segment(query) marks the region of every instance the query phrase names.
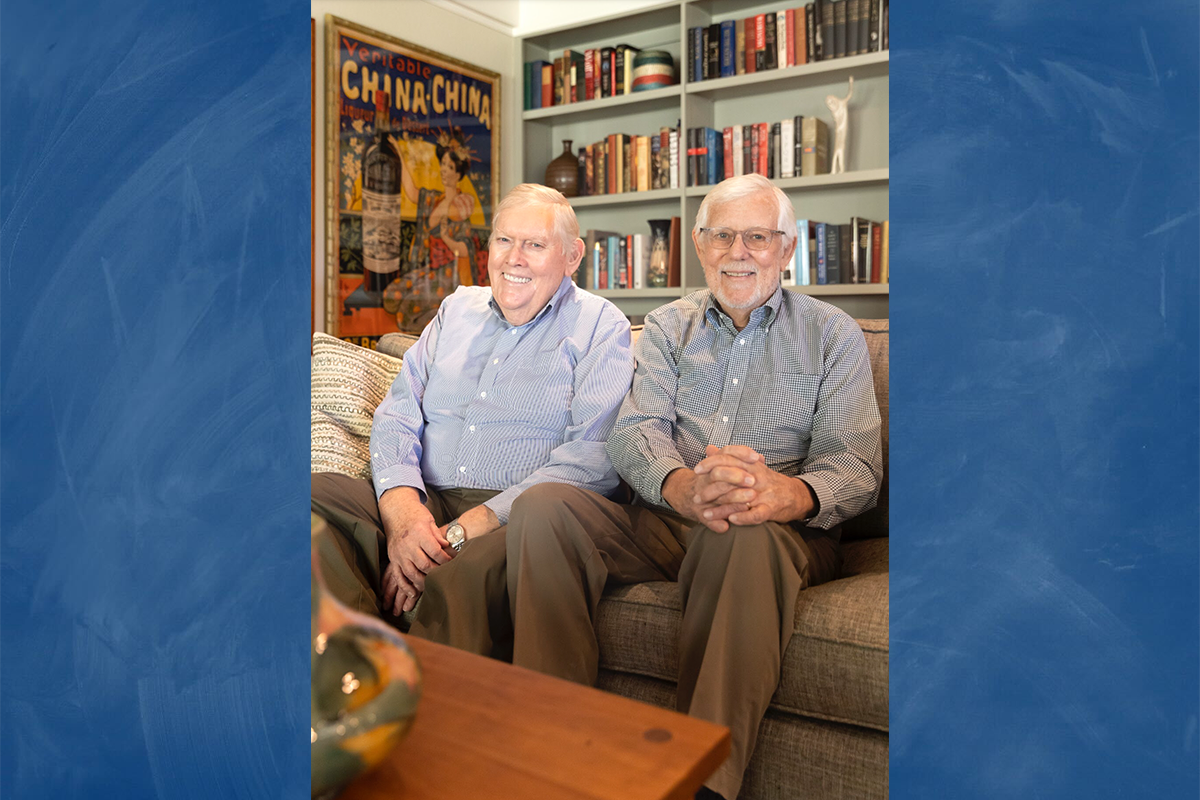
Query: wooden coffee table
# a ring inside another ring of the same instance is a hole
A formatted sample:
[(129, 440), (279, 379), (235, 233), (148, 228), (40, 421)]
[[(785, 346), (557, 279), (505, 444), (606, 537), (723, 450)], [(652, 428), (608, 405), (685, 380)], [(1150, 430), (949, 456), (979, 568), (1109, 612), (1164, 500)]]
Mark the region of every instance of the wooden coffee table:
[(384, 763), (348, 786), (338, 800), (451, 800), (458, 798), (505, 800), (587, 798), (591, 800), (687, 800), (730, 754), (730, 733), (725, 727), (409, 636), (405, 638), (420, 659), (424, 674), (424, 691), (412, 729)]

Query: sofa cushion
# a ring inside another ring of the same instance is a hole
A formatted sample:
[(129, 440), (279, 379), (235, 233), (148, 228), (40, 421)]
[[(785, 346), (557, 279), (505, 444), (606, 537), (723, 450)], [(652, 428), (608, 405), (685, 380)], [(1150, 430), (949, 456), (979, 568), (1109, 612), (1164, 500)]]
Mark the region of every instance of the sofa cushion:
[(844, 524), (842, 534), (844, 541), (889, 535), (889, 483), (888, 479), (889, 457), (889, 319), (859, 319), (856, 320), (863, 331), (867, 345), (876, 397), (881, 419), (881, 436), (883, 477), (876, 506)]
[(386, 395), (402, 365), (402, 360), (317, 332), (313, 338), (311, 390), (311, 472), (333, 472), (360, 478), (370, 478), (369, 439), (374, 410)]
[(408, 349), (418, 341), (419, 336), (415, 335), (395, 332), (382, 335), (376, 345), (378, 352), (397, 358), (403, 358)]
[[(771, 707), (781, 712), (858, 725), (883, 731), (888, 730), (888, 541), (883, 537), (845, 545), (843, 578), (801, 592), (797, 602), (794, 634), (784, 655), (781, 679)], [(606, 593), (599, 606), (597, 625), (602, 668), (675, 682), (678, 668), (678, 638), (682, 607), (677, 583), (653, 582), (615, 588)]]

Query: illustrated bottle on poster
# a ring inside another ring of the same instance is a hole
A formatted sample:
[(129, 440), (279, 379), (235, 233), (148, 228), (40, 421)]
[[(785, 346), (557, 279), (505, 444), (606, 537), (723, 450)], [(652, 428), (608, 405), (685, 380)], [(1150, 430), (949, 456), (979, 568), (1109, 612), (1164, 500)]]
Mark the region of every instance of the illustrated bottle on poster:
[(366, 151), (363, 161), (362, 206), (362, 232), (364, 276), (363, 287), (367, 292), (381, 293), (388, 284), (398, 276), (401, 246), (400, 225), (401, 193), (401, 157), (387, 137), (391, 131), (389, 92), (377, 91), (375, 95), (376, 104), (374, 140)]

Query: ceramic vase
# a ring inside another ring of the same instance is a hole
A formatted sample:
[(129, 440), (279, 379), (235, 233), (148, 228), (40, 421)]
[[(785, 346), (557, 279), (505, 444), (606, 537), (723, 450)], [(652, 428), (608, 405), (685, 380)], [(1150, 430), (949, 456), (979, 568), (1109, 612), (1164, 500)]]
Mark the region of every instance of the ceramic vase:
[(646, 278), (646, 285), (651, 288), (659, 288), (666, 287), (668, 278), (669, 240), (671, 219), (654, 219), (648, 220), (651, 230), (650, 257)]
[(312, 576), (311, 595), (311, 796), (323, 800), (334, 797), (348, 782), (379, 764), (404, 737), (411, 725), (421, 693), (422, 679), (419, 663), (398, 632), (380, 620), (348, 609), (329, 594), (320, 573), (318, 553), (323, 537), (329, 536), (324, 519), (312, 514), (311, 525)]
[(558, 190), (566, 197), (574, 197), (578, 195), (578, 161), (576, 156), (572, 151), (572, 140), (563, 140), (563, 153), (549, 163), (545, 175), (545, 185)]

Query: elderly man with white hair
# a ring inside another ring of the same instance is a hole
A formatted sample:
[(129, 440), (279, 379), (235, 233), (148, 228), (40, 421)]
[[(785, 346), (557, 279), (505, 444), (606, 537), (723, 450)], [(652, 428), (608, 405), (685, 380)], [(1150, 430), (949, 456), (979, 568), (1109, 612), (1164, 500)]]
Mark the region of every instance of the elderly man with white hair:
[(503, 527), (509, 522), (514, 501), (532, 486), (551, 481), (605, 496), (620, 484), (604, 448), (633, 373), (629, 322), (611, 302), (578, 289), (569, 277), (579, 266), (584, 249), (574, 211), (560, 192), (528, 183), (510, 191), (495, 210), (488, 260), (490, 287), (461, 286), (441, 304), (437, 314), (405, 356), (402, 370), (375, 414), (370, 441), (372, 481), (321, 473), (312, 477), (312, 510), (329, 521), (333, 535), (320, 546), (321, 565), (328, 588), (344, 603), (401, 625), (399, 616), (423, 600), (414, 633), (422, 633), (424, 617), (434, 621), (434, 636), (464, 648), (488, 652), (492, 643), (472, 629), (470, 640), (457, 637), (439, 621), (490, 611), (505, 596)]
[[(760, 175), (731, 177), (712, 189), (702, 203), (692, 235), (709, 287), (653, 311), (635, 348), (636, 372), (606, 448), (613, 464), (638, 495), (631, 505), (621, 505), (582, 487), (544, 482), (525, 491), (514, 504), (505, 534), (507, 605), (515, 630), (513, 663), (589, 685), (598, 677), (598, 646), (593, 620), (605, 586), (654, 580), (679, 581), (683, 600), (677, 709), (732, 728), (732, 753), (697, 796), (737, 797), (763, 715), (778, 684), (782, 656), (792, 634), (798, 592), (838, 575), (840, 523), (874, 506), (881, 479), (880, 421), (864, 338), (856, 322), (837, 308), (779, 286), (797, 244), (793, 209), (785, 194)], [(489, 620), (478, 614), (467, 624), (485, 628)]]

